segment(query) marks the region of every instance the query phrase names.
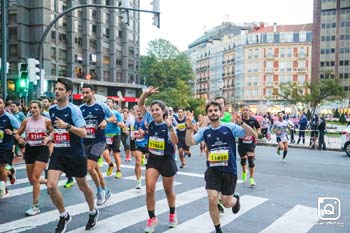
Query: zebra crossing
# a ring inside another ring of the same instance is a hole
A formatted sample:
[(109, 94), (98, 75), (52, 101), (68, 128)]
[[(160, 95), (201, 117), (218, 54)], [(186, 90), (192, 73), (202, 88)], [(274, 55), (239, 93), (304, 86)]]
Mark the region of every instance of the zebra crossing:
[[(204, 188), (203, 174), (180, 171), (175, 179), (174, 188), (177, 194), (176, 206), (179, 222), (177, 227), (171, 229), (167, 227), (168, 207), (161, 180), (156, 184), (156, 213), (161, 223), (156, 227), (156, 232), (176, 233), (191, 232), (196, 233), (213, 232), (214, 228), (209, 216), (207, 194)], [(138, 192), (134, 186), (136, 182), (132, 165), (122, 165), (124, 176), (118, 180), (107, 177), (106, 181), (113, 193), (112, 197), (102, 206), (98, 207), (101, 213), (97, 226), (91, 232), (143, 232), (144, 226), (148, 217), (145, 202), (145, 188)], [(260, 225), (248, 231), (237, 231), (247, 215), (254, 214), (255, 210), (263, 210), (271, 200), (265, 197), (255, 196), (253, 192), (249, 194), (241, 194), (241, 211), (235, 215), (227, 208), (225, 214), (221, 215), (221, 222), (224, 232), (261, 232), (265, 233), (290, 232), (305, 233), (311, 230), (318, 220), (317, 209), (312, 207), (296, 204), (272, 221)], [(10, 194), (7, 198), (0, 200), (0, 209), (6, 209), (6, 215), (14, 215), (8, 220), (2, 220), (3, 210), (0, 215), (0, 232), (53, 232), (58, 218), (58, 212), (52, 205), (45, 191), (46, 187), (42, 186), (42, 196), (47, 210), (35, 216), (27, 217), (24, 214), (25, 209), (19, 209), (18, 205), (24, 206), (31, 202), (32, 188), (26, 179), (24, 165), (17, 166), (18, 182), (14, 185), (9, 187)], [(87, 218), (87, 205), (82, 195), (78, 198), (71, 198), (68, 194), (80, 192), (75, 185), (75, 192), (71, 192), (61, 189), (66, 203), (66, 208), (72, 217), (72, 222), (68, 227), (68, 232), (85, 232), (85, 225)], [(17, 198), (28, 202), (14, 205)], [(63, 175), (58, 186), (63, 186), (66, 180)], [(91, 178), (87, 175), (87, 179), (91, 182)], [(237, 185), (243, 185), (240, 180)], [(191, 180), (191, 185), (187, 182)], [(90, 183), (94, 190), (94, 185)], [(193, 183), (198, 184), (193, 187)]]

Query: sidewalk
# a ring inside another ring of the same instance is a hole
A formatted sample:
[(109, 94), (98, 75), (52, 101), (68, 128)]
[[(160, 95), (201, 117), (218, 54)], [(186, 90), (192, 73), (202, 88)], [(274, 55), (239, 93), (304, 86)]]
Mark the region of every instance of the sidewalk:
[[(330, 136), (326, 134), (325, 137), (326, 146), (327, 150), (332, 151), (342, 151), (341, 148), (341, 139), (340, 137)], [(298, 139), (298, 135), (294, 135), (294, 137), (295, 143), (290, 143), (290, 140), (288, 146), (291, 148), (302, 148), (309, 149), (310, 137), (311, 136), (305, 136), (305, 145), (304, 143), (303, 145), (301, 140), (300, 144), (296, 144), (296, 143)], [(276, 136), (275, 134), (271, 134), (271, 140), (269, 140), (269, 141), (264, 138), (265, 139), (259, 139), (258, 147), (259, 145), (272, 146), (277, 146)], [(290, 135), (288, 135), (289, 139), (290, 139)]]

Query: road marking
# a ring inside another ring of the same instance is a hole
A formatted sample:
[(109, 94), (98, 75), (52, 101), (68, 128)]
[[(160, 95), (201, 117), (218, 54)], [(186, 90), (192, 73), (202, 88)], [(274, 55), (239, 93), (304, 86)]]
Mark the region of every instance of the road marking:
[(260, 232), (263, 233), (287, 232), (293, 229), (293, 233), (305, 233), (309, 231), (315, 224), (318, 220), (317, 209), (301, 205), (297, 205), (293, 207), (293, 208), (276, 220), (270, 225)]
[[(174, 228), (164, 232), (168, 233), (183, 232), (200, 233), (208, 233), (213, 231), (214, 229), (213, 223), (212, 223), (209, 212), (203, 214), (183, 223)], [(253, 196), (245, 195), (240, 198), (241, 204), (241, 209), (237, 214), (233, 214), (231, 208), (226, 208), (225, 214), (220, 217), (220, 221), (221, 227), (233, 221), (245, 213), (268, 200), (264, 198)]]
[[(134, 209), (130, 211), (119, 214), (113, 216), (99, 221), (93, 231), (102, 233), (111, 232), (116, 232), (123, 229), (131, 226), (142, 221), (146, 222), (147, 218), (147, 209), (145, 205), (141, 207)], [(207, 196), (207, 194), (204, 189), (204, 187), (194, 189), (190, 190), (177, 195), (176, 198), (176, 206), (177, 208), (181, 206), (186, 205), (194, 201), (198, 200)], [(159, 215), (168, 212), (169, 210), (168, 204), (166, 199), (163, 199), (156, 202), (156, 214)], [(86, 232), (85, 227), (81, 227), (70, 232), (78, 233), (76, 232)]]
[[(29, 230), (37, 227), (58, 220), (58, 213), (56, 209), (46, 212), (41, 213), (38, 215), (22, 218), (24, 219), (17, 220), (0, 225), (0, 232), (20, 232)], [(117, 193), (113, 194), (111, 198), (106, 202), (106, 204), (97, 208), (102, 209), (114, 205), (123, 201), (144, 195), (144, 192), (137, 192), (135, 188), (133, 188)], [(67, 206), (66, 209), (71, 216), (77, 215), (88, 212), (87, 202), (76, 204), (76, 205)], [(163, 188), (162, 182), (157, 182), (156, 187), (156, 191), (164, 189)], [(174, 185), (179, 185), (182, 183), (174, 182)], [(120, 218), (117, 222), (119, 222)], [(85, 226), (84, 229), (85, 232)]]

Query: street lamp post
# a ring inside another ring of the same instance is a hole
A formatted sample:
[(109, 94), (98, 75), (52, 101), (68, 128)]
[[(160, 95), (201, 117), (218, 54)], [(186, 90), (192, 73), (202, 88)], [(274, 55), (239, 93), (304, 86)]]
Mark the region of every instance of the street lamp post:
[(2, 55), (1, 64), (2, 70), (1, 68), (2, 84), (2, 92), (4, 101), (6, 100), (7, 96), (7, 68), (6, 70), (7, 64), (7, 44), (8, 26), (7, 28), (8, 12), (7, 10), (8, 6), (8, 0), (3, 0), (1, 5), (2, 21)]

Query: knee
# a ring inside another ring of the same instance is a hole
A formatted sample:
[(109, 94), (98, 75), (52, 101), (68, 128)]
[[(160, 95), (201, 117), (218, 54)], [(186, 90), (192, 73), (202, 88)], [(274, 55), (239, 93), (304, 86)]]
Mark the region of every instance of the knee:
[(210, 195), (209, 197), (208, 195), (209, 204), (212, 205), (217, 205), (218, 200), (218, 196), (214, 195)]
[(254, 162), (255, 158), (253, 156), (249, 156), (248, 159), (249, 168), (254, 168), (255, 167), (255, 163)]
[(247, 161), (247, 156), (243, 156), (245, 157), (241, 157), (241, 162), (240, 160), (241, 166), (245, 166)]
[(56, 189), (57, 188), (57, 184), (54, 182), (48, 180), (47, 183), (47, 188), (49, 192), (50, 192)]

